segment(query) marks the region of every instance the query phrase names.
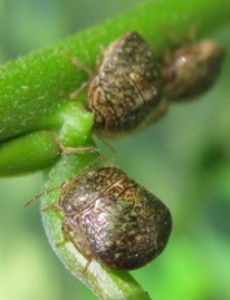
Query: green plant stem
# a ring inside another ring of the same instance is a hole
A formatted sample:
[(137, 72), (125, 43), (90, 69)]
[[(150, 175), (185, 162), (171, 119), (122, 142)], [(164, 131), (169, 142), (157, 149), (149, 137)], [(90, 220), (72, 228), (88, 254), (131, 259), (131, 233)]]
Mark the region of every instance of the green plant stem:
[[(13, 146), (17, 146), (15, 150), (15, 158), (20, 151), (24, 149), (24, 138), (12, 144), (13, 139), (38, 131), (45, 130), (52, 131), (58, 135), (58, 142), (63, 145), (69, 147), (81, 146), (78, 139), (73, 137), (79, 136), (78, 131), (84, 128), (85, 124), (81, 119), (82, 108), (80, 104), (84, 105), (86, 97), (84, 93), (75, 101), (70, 102), (68, 95), (79, 88), (87, 79), (85, 72), (74, 65), (69, 58), (76, 57), (90, 68), (95, 69), (95, 61), (101, 54), (101, 48), (106, 46), (115, 39), (128, 31), (138, 31), (146, 40), (149, 44), (161, 51), (170, 47), (171, 41), (169, 37), (173, 35), (181, 39), (189, 35), (191, 28), (195, 27), (197, 31), (197, 38), (207, 38), (230, 22), (230, 0), (201, 0), (197, 1), (177, 0), (162, 0), (152, 1), (136, 9), (67, 39), (59, 44), (36, 52), (7, 64), (0, 69), (0, 143), (4, 143), (4, 149), (10, 149), (11, 155), (4, 150), (4, 157), (0, 161), (0, 176), (18, 175), (28, 171), (32, 172), (44, 168), (50, 158), (50, 165), (55, 161), (56, 155), (49, 143), (43, 142), (42, 147), (51, 150), (43, 153), (35, 147), (36, 143), (30, 134), (31, 146), (27, 143), (27, 152), (37, 152), (36, 157), (41, 157), (39, 166), (39, 159), (30, 161), (30, 167), (24, 168), (23, 162), (20, 167), (16, 159), (11, 160), (10, 172), (5, 167), (9, 162), (9, 157), (13, 158)], [(88, 115), (87, 119), (92, 122), (92, 119)], [(33, 138), (36, 139), (36, 133)], [(16, 164), (14, 169), (14, 161)]]
[[(0, 176), (14, 176), (15, 174), (19, 175), (33, 171), (33, 172), (38, 170), (43, 169), (53, 164), (60, 158), (61, 154), (60, 148), (57, 142), (57, 138), (55, 132), (45, 131), (40, 131), (21, 137), (15, 139), (10, 142), (0, 145)], [(29, 150), (33, 149), (33, 151)]]
[(91, 68), (95, 68), (95, 62), (101, 52), (101, 47), (105, 47), (116, 38), (128, 31), (138, 31), (146, 39), (148, 43), (158, 48), (166, 48), (170, 46), (169, 34), (175, 34), (179, 37), (187, 36), (194, 25), (198, 32), (198, 38), (206, 38), (229, 22), (230, 1), (226, 0), (201, 0), (197, 1), (177, 0), (163, 0), (159, 1), (152, 1), (125, 14), (76, 35), (52, 47), (34, 53), (4, 66), (0, 72), (0, 142), (37, 130), (46, 129), (52, 129), (57, 127), (55, 116), (62, 108), (69, 94), (78, 88), (88, 78), (84, 72), (72, 64), (66, 56), (75, 56)]
[(86, 111), (82, 105), (71, 102), (67, 102), (60, 112), (56, 117), (56, 122), (58, 119), (61, 126), (57, 131), (51, 130), (46, 130), (38, 131), (21, 136), (4, 143), (0, 144), (0, 176), (9, 176), (22, 175), (24, 174), (38, 171), (50, 166), (56, 162), (60, 158), (63, 151), (65, 152), (65, 147), (70, 148), (76, 148), (71, 150), (76, 152), (78, 147), (82, 147), (91, 140), (91, 134), (93, 123), (93, 115)]

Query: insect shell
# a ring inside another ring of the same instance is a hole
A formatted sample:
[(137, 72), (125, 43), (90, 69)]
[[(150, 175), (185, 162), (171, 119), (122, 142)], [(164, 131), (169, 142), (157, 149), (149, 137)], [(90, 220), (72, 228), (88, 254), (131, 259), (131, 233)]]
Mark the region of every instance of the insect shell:
[(138, 268), (146, 264), (159, 255), (166, 245), (171, 231), (172, 224), (170, 212), (162, 202), (152, 194), (131, 179), (123, 172), (119, 169), (114, 167), (103, 167), (94, 171), (90, 171), (83, 176), (79, 177), (68, 182), (63, 186), (62, 193), (59, 202), (59, 208), (63, 214), (63, 232), (65, 239), (70, 240), (74, 245), (89, 261), (93, 258), (114, 269), (127, 270)]
[(98, 135), (108, 138), (115, 138), (132, 132), (136, 130), (149, 114), (156, 110), (160, 103), (162, 91), (162, 82), (158, 62), (151, 50), (139, 34), (135, 32), (128, 33), (111, 44), (104, 53), (103, 59), (99, 67), (97, 75), (93, 78), (89, 84), (87, 107), (95, 116), (95, 120), (94, 129)]
[(204, 41), (198, 44), (189, 44), (173, 52), (165, 54), (162, 72), (162, 76), (164, 83), (164, 92), (167, 99), (173, 101), (185, 100), (193, 97), (198, 96), (208, 90), (216, 81), (220, 72), (225, 52), (223, 48), (218, 44), (212, 41)]

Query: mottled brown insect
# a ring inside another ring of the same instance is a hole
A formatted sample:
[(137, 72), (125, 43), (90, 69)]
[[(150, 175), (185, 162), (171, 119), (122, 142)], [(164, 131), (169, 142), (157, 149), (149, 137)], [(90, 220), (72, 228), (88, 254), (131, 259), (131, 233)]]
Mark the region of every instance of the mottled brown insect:
[(74, 245), (89, 261), (93, 258), (112, 268), (123, 270), (129, 270), (141, 267), (149, 262), (161, 253), (167, 243), (171, 230), (172, 225), (170, 212), (162, 202), (144, 188), (131, 179), (123, 172), (119, 169), (115, 167), (102, 167), (66, 182), (62, 188), (62, 193), (59, 202), (59, 208), (63, 214), (63, 233), (66, 240), (70, 240)]
[(215, 82), (220, 72), (225, 52), (221, 46), (215, 42), (211, 41), (204, 41), (197, 44), (188, 44), (175, 51), (165, 54), (162, 70), (162, 75), (164, 83), (164, 92), (167, 99), (171, 101), (176, 101), (185, 100), (199, 95), (207, 91)]
[(142, 123), (150, 114), (152, 120), (154, 120), (160, 103), (162, 92), (162, 81), (158, 61), (151, 50), (139, 34), (135, 32), (131, 32), (120, 38), (111, 44), (104, 53), (102, 61), (98, 69), (97, 75), (93, 77), (89, 84), (88, 94), (87, 107), (95, 116), (95, 122), (94, 127), (97, 134), (109, 138), (119, 137), (137, 130)]

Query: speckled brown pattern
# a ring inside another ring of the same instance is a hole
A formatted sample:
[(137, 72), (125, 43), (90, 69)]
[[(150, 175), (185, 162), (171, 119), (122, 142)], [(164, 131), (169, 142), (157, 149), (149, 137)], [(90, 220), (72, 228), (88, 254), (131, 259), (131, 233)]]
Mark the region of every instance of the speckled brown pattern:
[(131, 179), (123, 172), (119, 169), (115, 167), (105, 167), (87, 173), (79, 177), (73, 178), (64, 185), (59, 204), (60, 209), (63, 213), (63, 232), (66, 239), (70, 239), (78, 250), (89, 259), (93, 258), (112, 268), (124, 270), (129, 270), (141, 267), (146, 264), (159, 255), (164, 248), (168, 240), (172, 225), (170, 212), (162, 202), (144, 188)]
[(110, 138), (118, 137), (129, 133), (136, 130), (149, 114), (158, 107), (162, 93), (162, 82), (158, 62), (150, 49), (138, 33), (132, 32), (122, 37), (111, 44), (104, 53), (102, 61), (97, 74), (89, 83), (87, 107), (95, 116), (95, 130), (99, 135)]

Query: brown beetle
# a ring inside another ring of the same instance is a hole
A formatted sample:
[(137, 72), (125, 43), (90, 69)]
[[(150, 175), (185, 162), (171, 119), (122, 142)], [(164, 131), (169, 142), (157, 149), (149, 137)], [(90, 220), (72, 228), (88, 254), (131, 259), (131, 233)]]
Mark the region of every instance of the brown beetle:
[(220, 72), (225, 52), (222, 46), (213, 41), (205, 41), (195, 44), (188, 44), (172, 52), (166, 53), (162, 67), (162, 76), (164, 83), (164, 93), (167, 99), (171, 101), (175, 101), (186, 100), (196, 96), (198, 96), (207, 91), (215, 82)]
[(151, 50), (139, 34), (135, 32), (130, 32), (125, 35), (114, 42), (106, 49), (100, 66), (96, 75), (90, 80), (88, 89), (87, 108), (95, 115), (95, 120), (94, 129), (98, 135), (109, 138), (119, 137), (123, 135), (131, 133), (141, 127), (143, 122), (151, 115), (151, 121), (158, 117), (158, 109), (161, 103), (162, 89), (162, 81), (158, 61)]
[(93, 258), (114, 269), (129, 270), (138, 268), (148, 263), (161, 253), (167, 243), (171, 230), (172, 223), (170, 213), (166, 206), (156, 197), (127, 176), (126, 174), (116, 167), (103, 167), (79, 176), (68, 181), (63, 185), (61, 195), (59, 201), (59, 209), (63, 214), (63, 234), (66, 241), (70, 240), (74, 245), (89, 261)]

